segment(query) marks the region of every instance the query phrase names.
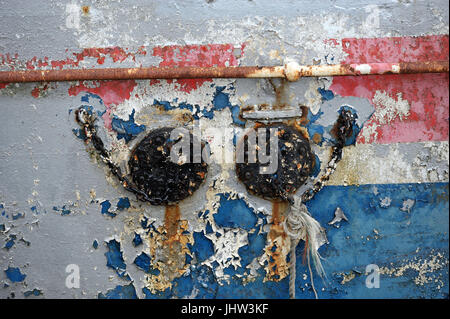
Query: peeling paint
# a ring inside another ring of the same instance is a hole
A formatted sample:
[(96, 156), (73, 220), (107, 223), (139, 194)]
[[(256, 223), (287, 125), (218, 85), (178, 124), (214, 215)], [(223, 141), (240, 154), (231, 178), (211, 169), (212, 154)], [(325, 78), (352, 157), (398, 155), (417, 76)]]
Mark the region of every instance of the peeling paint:
[(388, 266), (380, 268), (380, 274), (390, 276), (398, 277), (403, 276), (405, 272), (411, 270), (415, 272), (414, 283), (419, 286), (422, 286), (428, 283), (432, 283), (436, 284), (439, 291), (445, 284), (445, 278), (439, 275), (434, 274), (436, 271), (448, 266), (449, 263), (448, 258), (441, 253), (432, 251), (430, 256), (426, 260), (416, 256), (409, 260), (405, 260), (398, 265), (392, 263)]
[[(237, 179), (233, 161), (211, 163), (206, 180), (194, 194), (168, 210), (140, 202), (121, 186), (91, 147), (82, 143), (87, 139), (74, 120), (74, 110), (83, 107), (99, 117), (95, 127), (114, 163), (126, 172), (131, 151), (148, 131), (164, 126), (191, 127), (196, 119), (206, 140), (212, 141), (215, 135), (207, 130), (233, 128), (232, 146), (236, 146), (236, 136), (255, 124), (240, 117), (241, 111), (254, 105), (301, 107), (303, 115), (291, 121), (309, 136), (316, 159), (315, 177), (329, 158), (333, 125), (341, 109), (352, 110), (358, 117), (350, 143), (329, 183), (308, 205), (308, 210), (326, 229), (329, 243), (319, 249), (330, 282), (324, 283), (302, 263), (303, 243), (297, 247), (296, 292), (300, 298), (315, 298), (310, 282), (313, 278), (320, 298), (448, 298), (448, 74), (399, 75), (303, 78), (294, 83), (251, 79), (209, 79), (112, 81), (80, 81), (69, 83), (0, 84), (0, 103), (5, 115), (1, 120), (3, 148), (0, 152), (0, 217), (2, 298), (288, 298), (290, 242), (282, 227), (286, 207), (251, 195)], [(38, 2), (20, 8), (8, 3), (8, 14), (0, 14), (6, 24), (16, 25), (13, 32), (7, 27), (0, 36), (0, 70), (40, 70), (101, 67), (282, 65), (291, 61), (307, 65), (389, 63), (448, 59), (448, 10), (443, 1), (383, 3), (377, 0), (366, 6), (358, 2), (328, 4), (316, 2), (303, 6), (289, 2), (243, 2), (236, 8), (223, 1), (179, 3), (155, 1), (150, 4), (135, 0), (126, 5), (101, 1), (70, 4), (66, 1)], [(382, 289), (366, 289), (366, 264), (380, 265)], [(80, 289), (64, 287), (66, 265), (79, 264), (81, 275)], [(52, 29), (39, 25), (43, 16)], [(368, 65), (360, 67), (360, 73), (368, 73)], [(220, 146), (215, 148), (212, 155), (219, 157)]]

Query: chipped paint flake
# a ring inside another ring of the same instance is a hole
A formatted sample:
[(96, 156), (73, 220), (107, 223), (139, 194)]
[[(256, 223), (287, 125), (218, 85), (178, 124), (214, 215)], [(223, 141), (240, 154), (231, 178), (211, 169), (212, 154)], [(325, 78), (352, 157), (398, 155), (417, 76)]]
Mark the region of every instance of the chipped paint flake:
[(404, 276), (407, 271), (414, 271), (416, 274), (413, 280), (416, 285), (421, 286), (432, 283), (438, 289), (442, 288), (446, 279), (435, 273), (441, 270), (447, 268), (449, 263), (448, 258), (444, 256), (441, 252), (432, 251), (430, 255), (426, 258), (422, 258), (418, 256), (414, 256), (411, 260), (404, 260), (398, 266), (391, 264), (390, 266), (380, 267), (380, 274), (389, 276), (398, 277)]

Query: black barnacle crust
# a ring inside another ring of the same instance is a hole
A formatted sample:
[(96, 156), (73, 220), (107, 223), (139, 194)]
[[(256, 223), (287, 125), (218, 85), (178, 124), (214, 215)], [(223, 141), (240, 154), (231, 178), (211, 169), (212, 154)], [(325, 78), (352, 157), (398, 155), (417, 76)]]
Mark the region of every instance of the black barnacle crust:
[[(304, 137), (302, 133), (293, 127), (282, 123), (277, 123), (264, 126), (263, 129), (266, 129), (266, 154), (270, 154), (269, 131), (271, 127), (277, 129), (278, 143), (278, 151), (277, 153), (278, 165), (275, 173), (269, 174), (260, 174), (260, 167), (268, 164), (261, 164), (257, 155), (256, 163), (249, 163), (248, 156), (248, 140), (245, 136), (239, 142), (237, 147), (238, 153), (243, 146), (244, 156), (244, 163), (236, 163), (236, 172), (239, 179), (246, 187), (249, 192), (257, 196), (272, 200), (286, 200), (302, 185), (306, 182), (312, 171), (315, 161), (308, 139)], [(257, 131), (255, 128), (256, 144), (258, 144), (258, 136)]]
[[(144, 197), (138, 195), (138, 199), (148, 201), (153, 205), (169, 205), (174, 204), (184, 199), (189, 196), (198, 189), (206, 177), (208, 166), (206, 162), (197, 163), (193, 163), (193, 136), (190, 132), (190, 157), (186, 162), (181, 164), (173, 162), (170, 157), (170, 152), (172, 147), (177, 141), (171, 140), (170, 135), (173, 129), (169, 127), (164, 127), (151, 131), (133, 150), (128, 163), (131, 173), (133, 184), (143, 193), (147, 195)], [(202, 143), (202, 150), (206, 146)]]

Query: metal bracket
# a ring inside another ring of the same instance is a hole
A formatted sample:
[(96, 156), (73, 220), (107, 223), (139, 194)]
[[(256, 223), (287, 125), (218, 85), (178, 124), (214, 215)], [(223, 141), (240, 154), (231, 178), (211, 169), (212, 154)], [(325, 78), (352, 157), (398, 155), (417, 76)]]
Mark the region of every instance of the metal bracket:
[(266, 109), (268, 108), (260, 109), (259, 105), (254, 105), (254, 110), (249, 110), (243, 111), (241, 117), (247, 120), (256, 120), (263, 123), (272, 122), (276, 122), (283, 121), (287, 119), (301, 117), (302, 115), (302, 110), (300, 106), (294, 107), (293, 106), (285, 107), (282, 109)]

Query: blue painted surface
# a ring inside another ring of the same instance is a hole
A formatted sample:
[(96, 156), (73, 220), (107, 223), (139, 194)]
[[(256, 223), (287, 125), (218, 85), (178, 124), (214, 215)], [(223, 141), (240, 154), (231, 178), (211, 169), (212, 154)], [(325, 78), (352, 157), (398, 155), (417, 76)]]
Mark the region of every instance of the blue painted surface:
[(320, 174), (321, 170), (321, 163), (319, 157), (315, 154), (314, 153), (315, 159), (315, 160), (312, 172), (311, 171), (311, 175), (312, 177), (316, 177)]
[[(323, 264), (329, 280), (326, 284), (318, 277), (314, 276), (316, 288), (321, 298), (420, 298), (424, 297), (443, 298), (448, 297), (448, 269), (445, 268), (427, 276), (442, 276), (444, 285), (440, 292), (430, 289), (428, 285), (418, 286), (413, 282), (418, 273), (412, 270), (408, 271), (401, 277), (381, 276), (380, 288), (367, 289), (365, 285), (366, 276), (360, 275), (344, 285), (340, 284), (343, 277), (337, 274), (355, 270), (363, 274), (368, 264), (376, 264), (380, 267), (389, 266), (392, 261), (394, 267), (400, 266), (416, 257), (420, 259), (427, 259), (433, 250), (448, 258), (448, 183), (440, 184), (419, 184), (344, 186), (327, 186), (307, 205), (312, 215), (326, 228), (329, 244), (322, 247), (319, 251), (324, 259)], [(236, 280), (231, 284), (219, 288), (217, 297), (230, 298), (288, 298), (288, 277), (279, 283), (271, 282), (262, 283), (262, 275), (255, 281), (244, 287)], [(304, 286), (309, 283), (309, 279), (303, 280), (301, 274), (307, 273), (307, 268), (302, 263), (303, 244), (297, 247), (297, 275), (297, 298), (314, 298), (313, 291)], [(342, 222), (339, 228), (327, 224), (332, 219), (335, 210), (339, 205), (350, 221)], [(401, 210), (404, 200), (416, 198), (416, 202), (410, 213)], [(388, 195), (392, 200), (390, 207), (385, 208), (380, 207), (380, 200)], [(380, 230), (379, 238), (375, 239), (374, 229)]]
[(27, 291), (24, 292), (24, 296), (27, 297), (31, 296), (31, 295), (35, 296), (39, 296), (42, 295), (42, 291), (38, 289), (35, 288), (35, 289)]
[(31, 206), (30, 209), (34, 215), (46, 214), (47, 213), (45, 209), (42, 209), (40, 206), (39, 208), (35, 205), (33, 206)]
[(109, 209), (111, 208), (111, 204), (109, 200), (106, 200), (100, 203), (101, 207), (101, 213), (105, 215), (107, 215), (111, 217), (115, 217), (117, 215), (113, 212), (110, 212)]
[(156, 276), (160, 274), (159, 270), (153, 268), (151, 262), (151, 258), (145, 253), (143, 252), (135, 258), (134, 263), (136, 266), (144, 271), (149, 274), (156, 275)]
[[(106, 112), (106, 108), (101, 97), (95, 94), (86, 92), (81, 97), (81, 101), (83, 104), (78, 108), (84, 109), (87, 113), (92, 115), (95, 111), (98, 119)], [(86, 140), (87, 138), (86, 134), (85, 134), (84, 130), (80, 129), (77, 124), (77, 127), (72, 129), (73, 134), (78, 138), (82, 140)], [(73, 109), (69, 109), (69, 116), (75, 110)], [(96, 123), (96, 127), (100, 124)]]
[(241, 257), (241, 266), (238, 273), (242, 273), (245, 268), (251, 263), (253, 259), (260, 255), (264, 248), (266, 243), (266, 234), (262, 233), (259, 234), (256, 232), (248, 235), (249, 244), (245, 246), (240, 248), (238, 252)]
[(159, 292), (152, 294), (150, 290), (146, 288), (143, 288), (142, 290), (144, 294), (145, 299), (165, 299), (169, 298), (173, 295), (170, 289), (168, 288), (164, 291), (163, 292)]
[(25, 216), (25, 213), (15, 213), (17, 214), (12, 214), (12, 219), (15, 220), (22, 218), (26, 217)]
[(130, 202), (128, 197), (122, 197), (124, 198), (119, 198), (119, 199), (116, 205), (116, 208), (111, 210), (112, 205), (110, 201), (106, 200), (100, 203), (101, 209), (101, 213), (108, 216), (112, 217), (116, 217), (117, 215), (116, 211), (122, 211), (129, 208), (130, 206)]
[(120, 249), (120, 243), (114, 239), (113, 239), (108, 242), (107, 243), (108, 252), (105, 253), (105, 255), (107, 260), (107, 264), (106, 265), (110, 268), (114, 269), (119, 277), (123, 277), (129, 279), (128, 275), (126, 273), (126, 265), (123, 258), (123, 255)]
[(129, 120), (123, 120), (115, 116), (112, 119), (112, 129), (117, 132), (117, 137), (119, 140), (123, 138), (127, 143), (134, 137), (145, 130), (145, 125), (140, 125), (136, 124), (134, 118), (135, 112), (134, 108), (132, 112), (129, 116)]
[(320, 117), (323, 113), (324, 112), (320, 111), (316, 114), (314, 115), (308, 108), (308, 112), (306, 116), (306, 124), (304, 125), (307, 130), (310, 137), (312, 137), (316, 134), (317, 134), (322, 137), (319, 143), (316, 143), (320, 146), (322, 146), (323, 142), (323, 136), (325, 132), (325, 130), (324, 126), (316, 124), (315, 123)]
[[(317, 134), (321, 137), (321, 138), (317, 145), (322, 146), (324, 141), (333, 146), (336, 142), (333, 136), (332, 131), (334, 127), (334, 124), (327, 126), (320, 125), (316, 123), (319, 118), (323, 115), (323, 111), (319, 111), (315, 116), (308, 108), (308, 112), (306, 116), (306, 122), (305, 127), (307, 130), (310, 137), (312, 137)], [(363, 126), (360, 126), (355, 122), (352, 127), (352, 135), (346, 138), (345, 142), (345, 146), (354, 145), (356, 141), (356, 138), (361, 130)], [(336, 119), (338, 118), (340, 113), (344, 110), (349, 111), (355, 116), (355, 119), (358, 119), (358, 115), (357, 111), (353, 108), (347, 105), (343, 105), (336, 113)]]
[(219, 227), (234, 228), (241, 228), (247, 230), (249, 230), (253, 228), (257, 222), (257, 219), (255, 214), (246, 204), (244, 200), (240, 199), (228, 200), (229, 194), (220, 194), (220, 206), (217, 212), (214, 216), (214, 220)]
[(113, 289), (107, 291), (105, 294), (101, 293), (98, 294), (98, 299), (137, 299), (137, 297), (136, 292), (134, 287), (131, 283), (128, 285), (123, 285), (125, 286), (118, 285)]
[(128, 198), (126, 197), (119, 199), (117, 205), (116, 204), (117, 210), (121, 211), (130, 207), (130, 202)]
[(71, 212), (71, 210), (67, 208), (67, 205), (64, 205), (61, 207), (54, 206), (53, 209), (54, 211), (59, 212), (60, 212), (61, 215), (69, 215)]
[(7, 241), (4, 247), (4, 248), (8, 250), (15, 244), (14, 239), (11, 239)]
[[(105, 109), (105, 107), (103, 101), (99, 95), (93, 93), (85, 92), (84, 95), (81, 96), (81, 101), (87, 104), (86, 106), (89, 107), (94, 107), (101, 109), (101, 108)], [(104, 113), (99, 113), (99, 115), (102, 115)]]
[(203, 233), (204, 232), (194, 232), (193, 236), (194, 238), (194, 244), (193, 246), (189, 244), (188, 245), (188, 246), (190, 250), (196, 257), (199, 262), (207, 259), (214, 254), (214, 246), (211, 240), (208, 239)]
[(155, 231), (156, 231), (156, 229), (153, 224), (155, 222), (149, 222), (149, 219), (146, 217), (144, 215), (140, 221), (141, 227), (146, 230), (150, 230), (151, 229)]
[(192, 266), (190, 270), (189, 275), (183, 276), (174, 280), (174, 287), (170, 293), (169, 292), (165, 293), (170, 296), (190, 296), (194, 287), (196, 291), (195, 299), (196, 297), (198, 299), (211, 298), (215, 296), (219, 285), (215, 280), (212, 270), (206, 266)]
[[(326, 229), (329, 244), (321, 247), (319, 251), (323, 259), (323, 265), (328, 277), (324, 281), (314, 274), (314, 282), (320, 298), (448, 298), (448, 267), (422, 274), (431, 281), (438, 279), (444, 282), (440, 290), (433, 289), (434, 285), (421, 285), (414, 282), (420, 274), (412, 268), (408, 269), (399, 277), (382, 274), (380, 278), (380, 288), (368, 289), (365, 284), (365, 269), (367, 265), (374, 264), (394, 270), (411, 262), (420, 265), (429, 260), (438, 253), (447, 259), (449, 254), (448, 241), (448, 183), (428, 184), (369, 185), (359, 186), (327, 186), (306, 204), (310, 212)], [(217, 283), (213, 273), (207, 266), (200, 266), (201, 261), (207, 259), (213, 252), (212, 242), (201, 233), (194, 233), (195, 244), (190, 248), (197, 257), (198, 264), (192, 265), (188, 275), (175, 279), (173, 290), (152, 296), (149, 291), (143, 291), (147, 298), (168, 298), (172, 296), (183, 297), (189, 296), (195, 287), (197, 293), (196, 298), (288, 298), (288, 277), (278, 282), (270, 281), (263, 282), (265, 274), (263, 268), (259, 269), (256, 279), (244, 285), (242, 279), (235, 275), (244, 273), (246, 267), (255, 257), (260, 256), (266, 244), (266, 233), (260, 234), (256, 232), (248, 235), (249, 245), (242, 247), (239, 251), (242, 266), (237, 269), (226, 269), (226, 273), (231, 275), (230, 283), (221, 285)], [(315, 298), (310, 285), (309, 273), (306, 265), (301, 262), (304, 247), (302, 243), (297, 248), (297, 298)], [(235, 200), (226, 200), (226, 196), (220, 206), (230, 215), (234, 209), (242, 214), (252, 210)], [(337, 206), (343, 210), (349, 221), (341, 221), (338, 226), (328, 224), (333, 218)], [(404, 200), (415, 199), (415, 203), (410, 212), (402, 210)], [(386, 197), (392, 198), (389, 207), (382, 207), (379, 202)], [(356, 277), (342, 285), (343, 275), (352, 273)], [(224, 225), (246, 227), (253, 223), (233, 224), (225, 219)], [(239, 218), (239, 223), (246, 219)]]
[(133, 241), (133, 246), (136, 247), (142, 244), (142, 239), (140, 235), (136, 233), (135, 234)]
[(21, 273), (20, 269), (16, 267), (8, 267), (5, 271), (5, 273), (8, 279), (12, 282), (23, 282), (26, 277), (26, 275)]
[(334, 98), (334, 94), (333, 91), (324, 89), (322, 88), (318, 88), (319, 95), (320, 93), (322, 97), (322, 101), (326, 101), (331, 100)]
[(17, 236), (12, 234), (10, 236), (9, 234), (8, 240), (5, 245), (4, 248), (8, 250), (14, 246), (15, 242), (15, 241), (17, 238)]
[[(402, 266), (405, 260), (411, 260), (415, 257), (425, 260), (431, 254), (433, 249), (448, 258), (448, 234), (449, 230), (448, 217), (448, 183), (439, 183), (432, 184), (370, 185), (345, 187), (341, 186), (329, 186), (322, 191), (307, 205), (314, 217), (326, 228), (330, 244), (321, 248), (320, 253), (325, 258), (324, 267), (330, 277), (331, 284), (323, 297), (374, 298), (398, 298), (445, 297), (448, 292), (448, 268), (428, 275), (432, 276), (442, 275), (444, 286), (439, 293), (416, 285), (413, 280), (418, 272), (410, 271), (400, 278), (381, 275), (380, 289), (367, 289), (364, 284), (365, 276), (358, 276), (344, 286), (336, 284), (342, 277), (332, 278), (337, 272), (347, 272), (353, 269), (363, 273), (367, 264), (374, 264), (387, 267), (392, 262), (394, 267)], [(331, 219), (337, 206), (341, 207), (350, 223), (342, 222), (339, 229), (327, 224)], [(408, 199), (415, 199), (415, 204), (409, 213), (401, 210), (403, 202)], [(382, 208), (379, 201), (387, 196), (392, 199), (389, 207)], [(380, 232), (376, 240), (374, 229)], [(338, 296), (332, 294), (333, 290), (338, 291)], [(316, 278), (319, 288), (322, 283)]]

